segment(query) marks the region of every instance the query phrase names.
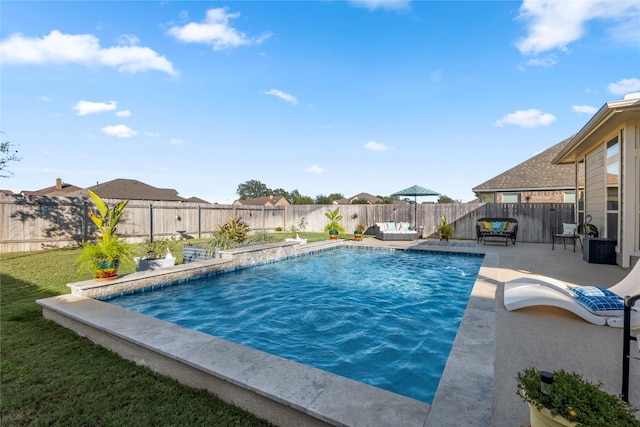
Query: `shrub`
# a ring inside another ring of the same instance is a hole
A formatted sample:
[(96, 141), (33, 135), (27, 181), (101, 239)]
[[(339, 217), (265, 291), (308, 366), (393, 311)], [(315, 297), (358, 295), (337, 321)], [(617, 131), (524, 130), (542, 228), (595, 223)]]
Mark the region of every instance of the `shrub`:
[(640, 423), (633, 414), (638, 410), (618, 397), (607, 393), (600, 389), (602, 384), (596, 385), (586, 381), (578, 373), (571, 373), (561, 370), (552, 372), (554, 381), (549, 385), (547, 394), (543, 393), (540, 384), (540, 372), (533, 367), (517, 373), (517, 394), (530, 404), (539, 409), (543, 407), (547, 408), (553, 416), (561, 416), (570, 421), (586, 426), (628, 427), (640, 427)]

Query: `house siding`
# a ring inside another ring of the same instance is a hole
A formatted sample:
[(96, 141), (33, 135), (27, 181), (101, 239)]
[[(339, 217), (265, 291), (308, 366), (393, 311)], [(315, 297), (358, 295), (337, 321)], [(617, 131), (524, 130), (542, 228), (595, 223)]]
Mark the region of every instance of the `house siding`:
[[(606, 192), (604, 158), (604, 154), (603, 145), (601, 145), (586, 155), (585, 168), (586, 185), (585, 186), (585, 215), (591, 215), (592, 218), (591, 223), (597, 227), (600, 231), (604, 230), (605, 222), (605, 212)], [(601, 237), (604, 237), (601, 233)]]

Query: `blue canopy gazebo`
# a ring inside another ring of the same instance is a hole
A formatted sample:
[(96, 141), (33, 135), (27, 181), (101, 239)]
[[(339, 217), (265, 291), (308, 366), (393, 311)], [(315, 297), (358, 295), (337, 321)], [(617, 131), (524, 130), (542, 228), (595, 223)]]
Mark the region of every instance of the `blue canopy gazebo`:
[(440, 193), (431, 190), (417, 185), (415, 185), (400, 191), (393, 193), (392, 196), (408, 196), (406, 197), (414, 196), (414, 229), (417, 230), (417, 196), (440, 196)]

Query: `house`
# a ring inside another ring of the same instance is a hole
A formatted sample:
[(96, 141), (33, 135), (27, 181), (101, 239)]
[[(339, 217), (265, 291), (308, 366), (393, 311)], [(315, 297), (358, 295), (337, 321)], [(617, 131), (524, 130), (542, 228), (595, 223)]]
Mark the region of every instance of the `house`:
[(88, 188), (97, 194), (102, 198), (125, 200), (165, 201), (176, 201), (185, 202), (188, 200), (178, 195), (176, 189), (167, 189), (157, 188), (136, 180), (126, 179), (117, 179), (100, 184)]
[(209, 204), (211, 203), (207, 201), (198, 197), (194, 197), (196, 196), (187, 198), (187, 202), (191, 203), (202, 204)]
[(571, 164), (553, 164), (552, 161), (556, 156), (569, 142), (572, 138), (567, 138), (546, 150), (472, 189), (480, 201), (484, 203), (575, 203), (575, 166)]
[(577, 222), (583, 222), (587, 216), (591, 216), (591, 223), (598, 227), (600, 238), (616, 239), (616, 262), (627, 269), (640, 258), (640, 93), (626, 95), (623, 100), (606, 102), (585, 125), (553, 159), (555, 165), (569, 165), (577, 171), (573, 184), (579, 193), (576, 202)]
[(28, 191), (24, 190), (20, 192), (21, 195), (30, 196), (37, 196), (60, 197), (86, 197), (87, 195), (86, 190), (83, 194), (83, 188), (63, 182), (61, 178), (57, 178), (54, 186), (47, 187), (39, 190), (32, 191)]
[(336, 200), (334, 204), (342, 205), (347, 204), (376, 204), (380, 202), (380, 198), (379, 198), (368, 193), (363, 192), (349, 198)]
[(244, 199), (240, 199), (233, 202), (233, 205), (239, 205), (268, 206), (285, 206), (290, 205), (289, 201), (283, 196), (279, 196), (269, 195), (264, 197)]

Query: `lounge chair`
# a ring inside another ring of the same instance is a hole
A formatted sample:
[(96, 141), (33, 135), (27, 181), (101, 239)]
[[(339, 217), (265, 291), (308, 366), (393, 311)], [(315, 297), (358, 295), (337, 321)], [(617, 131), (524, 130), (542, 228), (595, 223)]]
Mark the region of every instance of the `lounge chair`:
[[(594, 286), (569, 286), (559, 280), (545, 276), (536, 275), (518, 278), (505, 283), (504, 302), (505, 308), (510, 311), (522, 308), (536, 306), (552, 306), (561, 308), (569, 311), (596, 325), (608, 325), (614, 327), (623, 327), (623, 319), (624, 297), (640, 294), (640, 262), (638, 262), (630, 272), (617, 284), (607, 289)], [(632, 329), (640, 328), (640, 307), (637, 303), (631, 317), (631, 323)]]

